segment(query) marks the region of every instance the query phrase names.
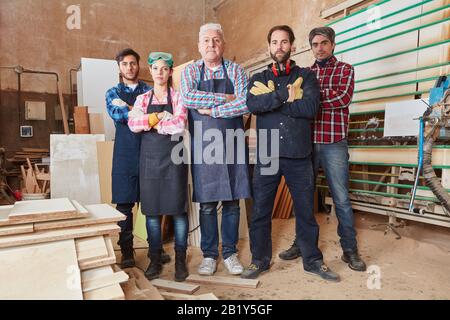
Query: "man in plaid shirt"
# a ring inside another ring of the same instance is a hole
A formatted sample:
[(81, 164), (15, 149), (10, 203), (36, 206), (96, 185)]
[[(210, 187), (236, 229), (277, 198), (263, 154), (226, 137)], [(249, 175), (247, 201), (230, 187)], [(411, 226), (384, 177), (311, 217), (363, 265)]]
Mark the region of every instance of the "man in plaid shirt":
[[(349, 196), (349, 177), (347, 133), (348, 129), (349, 109), (353, 94), (354, 86), (354, 70), (351, 65), (337, 60), (333, 53), (335, 46), (335, 31), (329, 27), (320, 27), (312, 30), (309, 35), (309, 41), (316, 60), (310, 69), (315, 72), (320, 84), (320, 108), (315, 119), (313, 137), (314, 147), (313, 156), (315, 177), (320, 166), (323, 168), (335, 207), (338, 220), (338, 233), (343, 251), (342, 260), (347, 263), (352, 270), (359, 271), (366, 271), (366, 266), (358, 253), (353, 213)], [(278, 254), (281, 259), (290, 260), (302, 256), (296, 239), (291, 248)]]

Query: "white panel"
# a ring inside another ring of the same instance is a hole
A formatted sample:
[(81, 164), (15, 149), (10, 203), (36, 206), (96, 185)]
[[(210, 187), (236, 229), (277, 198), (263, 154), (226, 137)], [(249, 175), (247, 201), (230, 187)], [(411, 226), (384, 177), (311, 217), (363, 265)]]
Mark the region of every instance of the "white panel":
[(420, 100), (411, 100), (397, 103), (387, 103), (386, 105), (384, 129), (384, 136), (417, 136), (419, 132), (419, 122), (418, 117), (422, 116), (427, 108), (427, 104)]
[(83, 58), (81, 60), (82, 84), (80, 90), (84, 91), (82, 92), (82, 105), (88, 106), (89, 110), (89, 113), (102, 113), (104, 118), (105, 136), (106, 140), (111, 140), (114, 138), (115, 130), (114, 123), (107, 113), (105, 99), (105, 94), (108, 89), (117, 85), (119, 81), (119, 70), (116, 60), (111, 60)]
[(104, 135), (95, 135), (74, 134), (70, 135), (50, 135), (50, 150), (51, 166), (50, 168), (52, 176), (51, 183), (51, 198), (67, 198), (78, 201), (81, 205), (97, 204), (101, 202), (97, 152), (96, 141), (104, 141)]

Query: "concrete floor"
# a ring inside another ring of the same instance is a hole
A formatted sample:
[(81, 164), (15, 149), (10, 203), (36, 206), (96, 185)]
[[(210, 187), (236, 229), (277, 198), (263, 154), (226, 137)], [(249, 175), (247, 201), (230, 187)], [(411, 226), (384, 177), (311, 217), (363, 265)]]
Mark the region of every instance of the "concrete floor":
[[(279, 252), (291, 245), (294, 234), (294, 218), (283, 220), (278, 219), (273, 221), (273, 264), (270, 271), (260, 276), (260, 285), (255, 289), (233, 288), (224, 286), (202, 285), (197, 294), (213, 292), (219, 299), (236, 299), (240, 300), (251, 299), (283, 299), (290, 300), (315, 299), (450, 299), (450, 230), (444, 228), (406, 221), (406, 227), (398, 229), (403, 238), (396, 240), (394, 233), (388, 232), (385, 236), (383, 226), (376, 229), (369, 228), (375, 223), (386, 222), (387, 218), (374, 214), (356, 213), (355, 217), (360, 253), (371, 271), (380, 275), (352, 271), (340, 259), (341, 252), (336, 231), (337, 221), (324, 214), (318, 214), (317, 218), (320, 225), (320, 236), (319, 245), (324, 255), (325, 261), (331, 269), (340, 274), (342, 281), (338, 283), (330, 283), (316, 277), (304, 273), (300, 259), (292, 261), (282, 261), (277, 256)], [(188, 251), (188, 267), (191, 274), (195, 274), (202, 257), (200, 248), (190, 247)], [(241, 239), (238, 246), (240, 259), (247, 266), (251, 260), (248, 239)], [(148, 264), (147, 249), (137, 249), (137, 266), (145, 270)], [(173, 261), (165, 266), (161, 278), (172, 280), (174, 270)], [(227, 275), (220, 258), (216, 275)], [(173, 243), (166, 243), (165, 250), (173, 257)], [(136, 238), (136, 247), (145, 247), (146, 243)], [(121, 253), (117, 253), (118, 261)]]

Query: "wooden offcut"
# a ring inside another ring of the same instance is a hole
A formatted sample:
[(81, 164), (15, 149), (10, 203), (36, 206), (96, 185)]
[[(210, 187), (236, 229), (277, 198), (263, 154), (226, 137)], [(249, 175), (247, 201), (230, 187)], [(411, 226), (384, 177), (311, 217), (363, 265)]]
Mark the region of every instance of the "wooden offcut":
[(102, 235), (101, 236), (93, 237), (77, 239), (75, 240), (78, 262), (81, 263), (87, 262), (104, 258), (108, 257), (108, 252), (105, 241)]
[(55, 199), (33, 200), (16, 202), (11, 210), (8, 218), (11, 220), (19, 220), (23, 222), (33, 222), (55, 220), (85, 217), (84, 213), (80, 215), (68, 198), (59, 198)]
[(119, 284), (114, 284), (114, 285), (90, 291), (83, 294), (85, 300), (124, 300), (125, 298), (124, 292)]
[(259, 284), (259, 280), (255, 279), (245, 279), (233, 277), (215, 276), (207, 276), (193, 275), (189, 275), (186, 281), (191, 282), (204, 284), (225, 285), (236, 287), (252, 288), (256, 288)]
[(106, 246), (108, 252), (108, 256), (103, 258), (87, 261), (85, 261), (79, 262), (79, 266), (82, 271), (100, 267), (103, 266), (107, 266), (116, 263), (116, 258), (111, 238), (109, 237), (104, 237)]
[(127, 274), (123, 271), (115, 272), (112, 270), (111, 266), (107, 266), (82, 272), (81, 277), (82, 291), (86, 292), (95, 290), (121, 283), (126, 282), (129, 278)]
[(200, 288), (200, 286), (199, 285), (195, 285), (166, 280), (160, 279), (156, 279), (149, 282), (151, 283), (151, 284), (159, 289), (163, 289), (167, 291), (174, 292), (189, 294), (192, 294)]
[(212, 293), (203, 294), (197, 295), (190, 295), (178, 293), (166, 292), (163, 291), (159, 293), (167, 300), (220, 300)]

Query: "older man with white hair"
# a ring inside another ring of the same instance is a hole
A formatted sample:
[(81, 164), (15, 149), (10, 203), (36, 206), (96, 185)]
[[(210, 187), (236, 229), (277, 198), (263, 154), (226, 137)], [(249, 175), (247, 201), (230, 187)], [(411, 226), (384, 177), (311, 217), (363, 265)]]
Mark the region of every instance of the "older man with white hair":
[[(220, 24), (208, 23), (200, 27), (198, 48), (202, 58), (187, 66), (182, 75), (181, 92), (185, 107), (189, 109), (189, 129), (191, 136), (193, 195), (193, 201), (200, 203), (201, 248), (204, 258), (197, 272), (202, 275), (213, 275), (217, 267), (216, 261), (219, 255), (218, 246), (218, 233), (217, 206), (221, 201), (222, 211), (221, 233), (222, 237), (222, 254), (225, 266), (230, 274), (236, 275), (242, 273), (243, 267), (238, 258), (236, 245), (238, 241), (240, 212), (239, 200), (251, 197), (248, 167), (247, 148), (245, 144), (243, 114), (248, 113), (246, 99), (248, 79), (242, 67), (231, 61), (223, 58), (225, 43), (223, 31)], [(237, 146), (243, 146), (239, 151)]]

